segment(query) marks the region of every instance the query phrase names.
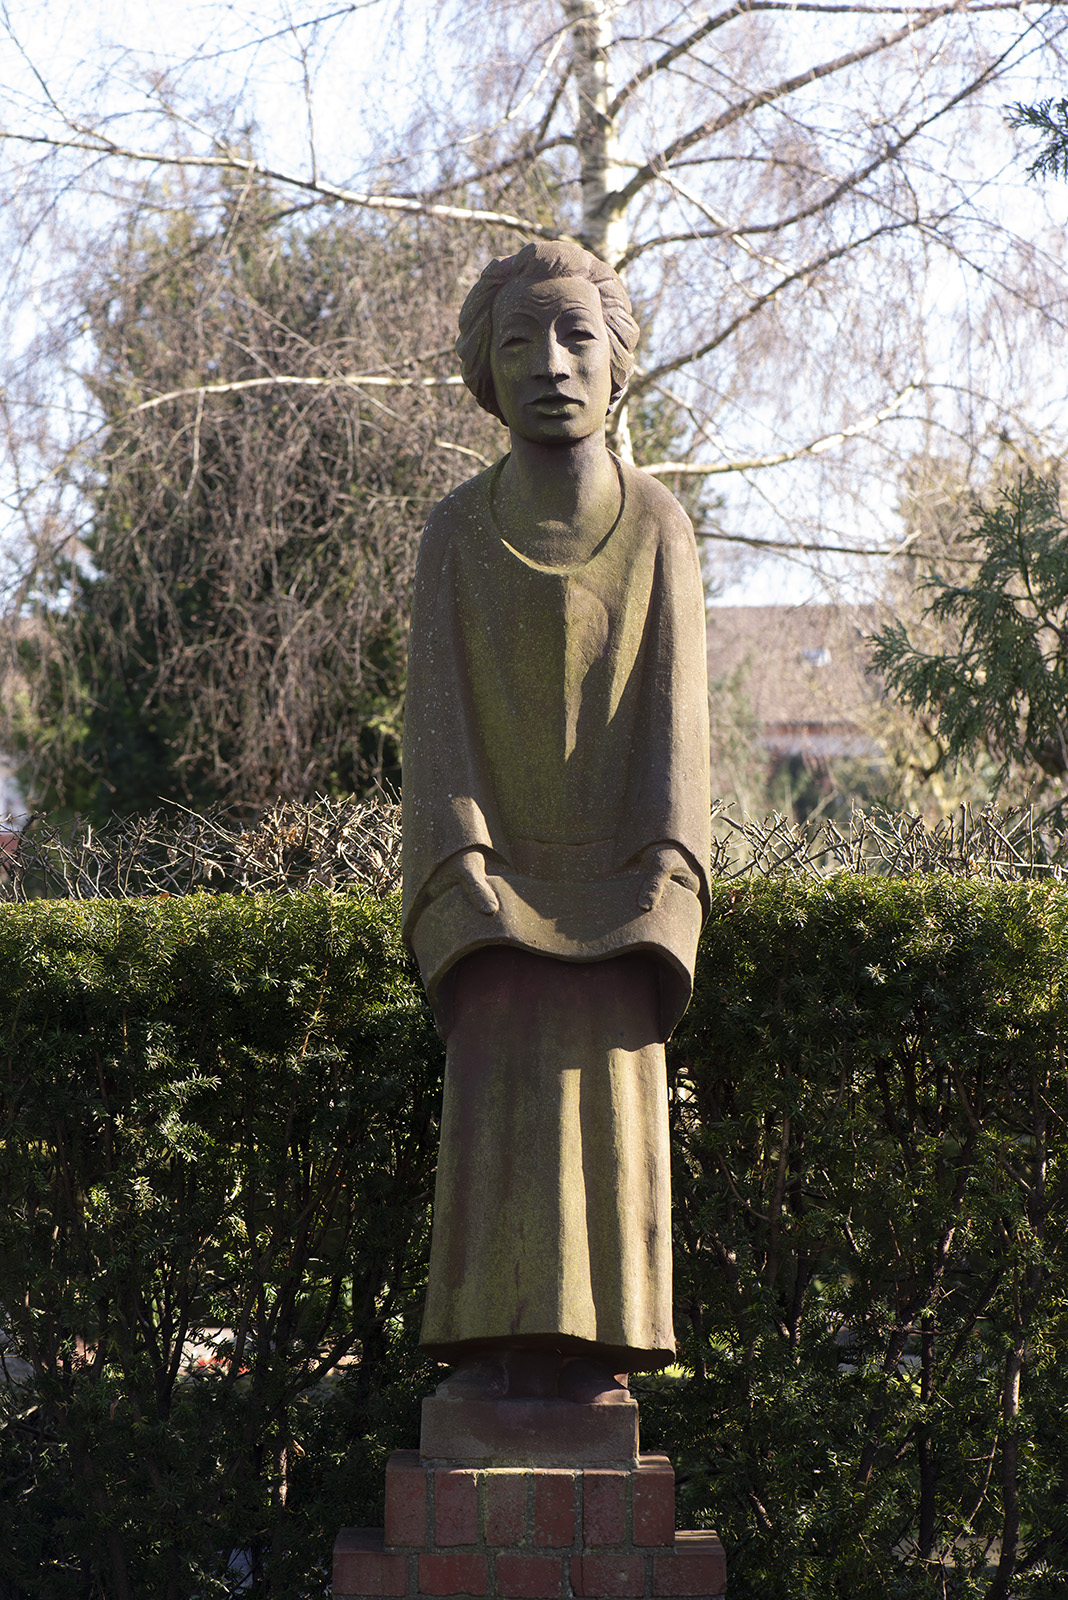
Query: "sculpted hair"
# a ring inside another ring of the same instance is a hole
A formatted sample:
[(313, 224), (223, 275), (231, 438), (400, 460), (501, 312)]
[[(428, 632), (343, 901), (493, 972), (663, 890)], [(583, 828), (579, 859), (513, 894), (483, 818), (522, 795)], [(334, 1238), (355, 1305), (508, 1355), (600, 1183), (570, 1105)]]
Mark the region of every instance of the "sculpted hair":
[(632, 369), (640, 330), (633, 317), (629, 298), (619, 276), (602, 261), (576, 244), (561, 241), (531, 243), (512, 256), (491, 261), (465, 299), (459, 315), (460, 334), (456, 342), (463, 380), (481, 406), (502, 421), (491, 373), (492, 309), (498, 293), (509, 283), (538, 282), (554, 278), (575, 277), (591, 281), (599, 291), (611, 352), (612, 407), (620, 400)]

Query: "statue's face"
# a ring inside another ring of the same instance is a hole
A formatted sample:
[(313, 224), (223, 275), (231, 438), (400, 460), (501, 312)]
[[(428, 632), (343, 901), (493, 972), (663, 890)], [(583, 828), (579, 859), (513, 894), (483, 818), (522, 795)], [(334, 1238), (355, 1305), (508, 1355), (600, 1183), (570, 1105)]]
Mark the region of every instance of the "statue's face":
[(611, 398), (611, 351), (597, 286), (587, 280), (571, 277), (508, 285), (499, 293), (493, 307), (491, 367), (498, 403), (508, 427), (521, 438), (544, 443), (576, 441), (602, 428)]

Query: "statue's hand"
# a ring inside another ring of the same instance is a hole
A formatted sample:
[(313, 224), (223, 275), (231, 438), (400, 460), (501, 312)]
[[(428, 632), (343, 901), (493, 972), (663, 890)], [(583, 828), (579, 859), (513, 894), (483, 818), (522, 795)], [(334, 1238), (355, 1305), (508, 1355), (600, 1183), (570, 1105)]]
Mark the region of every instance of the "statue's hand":
[(642, 866), (648, 871), (638, 894), (639, 911), (648, 912), (655, 910), (669, 881), (675, 881), (696, 895), (700, 888), (699, 880), (682, 853), (673, 846), (657, 846), (649, 849), (642, 858)]
[(459, 885), (471, 905), (482, 914), (489, 916), (497, 913), (500, 908), (499, 898), (487, 879), (483, 852), (476, 846), (450, 857), (435, 873), (428, 890), (430, 899), (436, 899), (449, 888)]

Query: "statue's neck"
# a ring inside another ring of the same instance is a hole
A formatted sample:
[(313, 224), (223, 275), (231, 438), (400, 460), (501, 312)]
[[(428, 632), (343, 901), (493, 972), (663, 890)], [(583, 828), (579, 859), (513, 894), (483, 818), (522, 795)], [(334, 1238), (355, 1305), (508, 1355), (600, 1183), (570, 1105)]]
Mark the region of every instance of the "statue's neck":
[(621, 502), (621, 483), (616, 462), (607, 449), (602, 431), (584, 440), (548, 445), (512, 437), (512, 450), (494, 484), (494, 510), (503, 535), (513, 547), (532, 560), (553, 565), (568, 565), (587, 560), (618, 518)]

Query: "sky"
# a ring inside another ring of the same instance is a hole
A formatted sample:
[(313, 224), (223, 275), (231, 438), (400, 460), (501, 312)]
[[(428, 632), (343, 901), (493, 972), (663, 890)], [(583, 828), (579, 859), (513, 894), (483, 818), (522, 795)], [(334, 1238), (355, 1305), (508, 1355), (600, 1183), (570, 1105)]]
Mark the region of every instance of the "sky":
[[(256, 119), (267, 156), (287, 169), (306, 157), (309, 124), (301, 88), (302, 48), (312, 46), (306, 67), (314, 79), (316, 110), (314, 137), (321, 167), (345, 180), (373, 156), (375, 125), (404, 111), (413, 91), (403, 71), (401, 0), (353, 0), (338, 6), (335, 24), (322, 27), (315, 38), (303, 24), (331, 14), (330, 1), (289, 0), (290, 28), (278, 28), (279, 5), (211, 0), (187, 4), (180, 0), (30, 0), (30, 4), (4, 6), (24, 57), (8, 43), (0, 43), (0, 80), (7, 87), (23, 85), (26, 105), (41, 103), (36, 69), (45, 74), (48, 88), (63, 108), (107, 109), (114, 137), (128, 143), (136, 139), (140, 116), (151, 105), (150, 81), (161, 72), (174, 74), (176, 89), (222, 102), (237, 101)], [(429, 22), (433, 6), (414, 6), (407, 0), (402, 10), (410, 31), (413, 17)], [(384, 67), (390, 81), (390, 104), (382, 104), (381, 90)]]
[[(278, 1), (184, 3), (179, 0), (33, 0), (0, 8), (25, 54), (0, 41), (0, 84), (8, 91), (7, 124), (33, 129), (41, 117), (42, 85), (33, 68), (46, 75), (47, 89), (65, 108), (94, 116), (106, 108), (111, 135), (129, 145), (151, 137), (145, 118), (161, 73), (172, 74), (178, 98), (208, 95), (220, 102), (238, 101), (261, 129), (260, 145), (268, 160), (283, 170), (309, 171), (312, 150), (320, 170), (339, 183), (356, 186), (376, 165), (382, 137), (418, 103), (423, 86), (415, 75), (428, 39), (433, 39), (445, 81), (459, 42), (440, 27), (441, 6), (402, 0), (349, 0), (318, 32), (307, 60), (301, 54), (312, 38), (304, 23), (329, 14), (330, 0), (290, 0), (287, 27), (278, 27)], [(825, 597), (825, 586), (804, 557), (799, 561), (757, 560), (719, 597), (720, 603), (769, 603)], [(840, 595), (862, 594), (877, 564), (842, 559), (825, 564)], [(870, 524), (892, 528), (896, 486), (890, 476), (882, 486), (873, 483), (863, 513)], [(748, 512), (751, 533), (761, 534), (775, 526), (772, 501), (779, 488), (766, 474)], [(1028, 191), (1021, 203), (1046, 210), (1046, 220), (1068, 221), (1068, 185)], [(959, 291), (933, 271), (926, 288), (933, 345), (941, 325), (940, 300)], [(1064, 374), (1049, 373), (1047, 410), (1053, 418), (1064, 403)], [(843, 543), (854, 539), (858, 507), (842, 503), (839, 518)], [(315, 121), (310, 121), (300, 81), (305, 70), (314, 84)], [(768, 493), (766, 522), (761, 521), (760, 493)], [(192, 72), (185, 64), (195, 55), (201, 62)], [(31, 321), (35, 310), (28, 304), (23, 317)], [(1000, 167), (1004, 150), (991, 155)], [(43, 283), (49, 263), (39, 263)]]

